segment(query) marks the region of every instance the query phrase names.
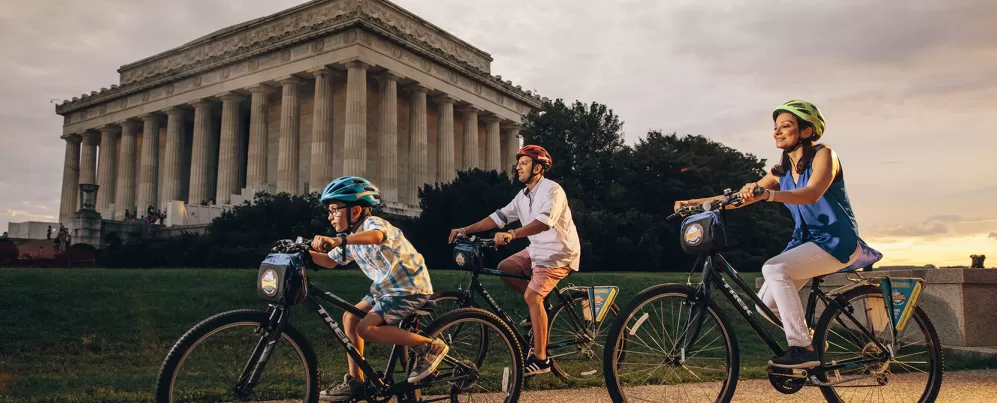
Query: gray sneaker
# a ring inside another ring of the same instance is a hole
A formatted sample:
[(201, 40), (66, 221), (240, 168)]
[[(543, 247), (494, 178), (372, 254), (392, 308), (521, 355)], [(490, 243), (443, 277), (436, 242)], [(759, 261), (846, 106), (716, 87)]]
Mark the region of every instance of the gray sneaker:
[(422, 380), (431, 374), (439, 365), (446, 356), (449, 350), (449, 346), (445, 342), (436, 337), (430, 344), (411, 348), (417, 354), (415, 365), (408, 378), (408, 382), (413, 384)]
[(356, 380), (347, 373), (344, 377), (344, 381), (320, 392), (319, 400), (323, 401), (340, 402), (348, 402), (359, 396), (362, 389), (362, 382)]

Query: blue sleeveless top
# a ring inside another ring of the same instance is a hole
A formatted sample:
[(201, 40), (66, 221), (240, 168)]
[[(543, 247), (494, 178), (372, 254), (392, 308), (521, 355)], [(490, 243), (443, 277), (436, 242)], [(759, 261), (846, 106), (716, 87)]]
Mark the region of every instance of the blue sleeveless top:
[[(848, 263), (857, 246), (861, 246), (862, 251), (858, 260), (841, 271), (849, 271), (868, 266), (882, 259), (882, 254), (868, 246), (859, 236), (858, 227), (845, 187), (844, 177), (839, 162), (839, 175), (816, 203), (804, 205), (784, 204), (790, 211), (795, 223), (793, 235), (783, 253), (807, 242), (813, 242), (843, 264)], [(801, 173), (795, 183), (791, 172), (787, 172), (780, 180), (780, 191), (788, 191), (806, 187), (813, 172), (812, 166)], [(824, 147), (816, 146), (817, 151)]]

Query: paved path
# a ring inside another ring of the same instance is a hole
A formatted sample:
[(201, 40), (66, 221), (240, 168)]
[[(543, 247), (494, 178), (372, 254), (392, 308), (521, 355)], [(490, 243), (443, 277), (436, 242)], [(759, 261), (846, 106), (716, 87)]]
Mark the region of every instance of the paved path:
[[(982, 371), (971, 371), (949, 372), (944, 375), (940, 394), (936, 402), (972, 402), (976, 403), (997, 402), (997, 370), (986, 370)], [(738, 383), (733, 402), (758, 403), (823, 402), (824, 400), (818, 388), (806, 387), (796, 394), (784, 395), (773, 389), (767, 379), (753, 380), (741, 379)], [(525, 403), (570, 402), (578, 403), (603, 402), (611, 402), (605, 388), (588, 388), (590, 389), (567, 390), (533, 391), (525, 393), (519, 401)], [(668, 400), (667, 390), (656, 390), (653, 396), (660, 396), (660, 400), (649, 400), (656, 402), (688, 402), (688, 399), (678, 399)]]

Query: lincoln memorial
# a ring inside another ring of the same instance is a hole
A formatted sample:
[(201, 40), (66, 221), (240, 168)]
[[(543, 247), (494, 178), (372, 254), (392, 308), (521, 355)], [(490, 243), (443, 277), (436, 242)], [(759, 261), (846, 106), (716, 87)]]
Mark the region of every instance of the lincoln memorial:
[(120, 83), (58, 104), (55, 111), (64, 118), (65, 155), (59, 221), (68, 224), (80, 206), (80, 184), (98, 184), (94, 209), (106, 220), (121, 220), (127, 211), (144, 213), (150, 205), (167, 213), (172, 225), (192, 224), (181, 220), (188, 211), (206, 206), (220, 208), (250, 200), (256, 191), (302, 193), (320, 191), (331, 179), (343, 175), (366, 176), (380, 187), (387, 209), (406, 215), (418, 214), (417, 188), (422, 185), (452, 181), (457, 171), (474, 168), (507, 172), (513, 165), (521, 116), (540, 106), (542, 98), (491, 73), (491, 56), (386, 0), (318, 0), (214, 32), (177, 48), (119, 67)]

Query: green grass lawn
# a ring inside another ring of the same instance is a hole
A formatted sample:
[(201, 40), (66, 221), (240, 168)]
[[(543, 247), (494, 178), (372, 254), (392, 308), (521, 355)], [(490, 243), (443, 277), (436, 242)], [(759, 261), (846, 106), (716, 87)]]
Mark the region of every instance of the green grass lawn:
[[(239, 308), (266, 308), (257, 300), (255, 286), (256, 270), (187, 269), (0, 269), (0, 282), (3, 286), (0, 316), (0, 401), (129, 401), (148, 401), (159, 367), (169, 349), (182, 333), (203, 319), (216, 313)], [(292, 322), (307, 335), (320, 359), (324, 385), (341, 379), (345, 360), (337, 342), (316, 315), (296, 306)], [(622, 273), (582, 273), (571, 275), (561, 285), (617, 285), (621, 292), (617, 302), (621, 306), (639, 291), (651, 285), (668, 282), (686, 283), (686, 274)], [(742, 360), (741, 377), (765, 377), (765, 363), (771, 355), (741, 318), (729, 315), (738, 333)], [(370, 282), (360, 271), (333, 271), (310, 274), (315, 282), (349, 300), (358, 300), (367, 292)], [(496, 278), (485, 278), (485, 284), (496, 300), (518, 320), (528, 315), (524, 303)], [(465, 280), (466, 272), (438, 271), (431, 274), (436, 291), (455, 288)], [(565, 383), (550, 374), (530, 380), (529, 389), (585, 386), (585, 382)], [(366, 355), (382, 369), (387, 357), (387, 347), (372, 346)], [(949, 355), (946, 359), (947, 367), (970, 368), (994, 363), (975, 364)], [(782, 341), (781, 330), (769, 326), (770, 332)], [(748, 273), (745, 280), (752, 284), (757, 274)], [(342, 314), (327, 307), (337, 320)], [(587, 382), (597, 386), (601, 379)]]

